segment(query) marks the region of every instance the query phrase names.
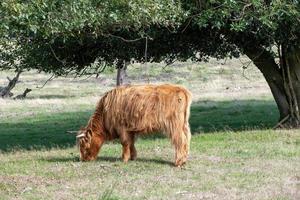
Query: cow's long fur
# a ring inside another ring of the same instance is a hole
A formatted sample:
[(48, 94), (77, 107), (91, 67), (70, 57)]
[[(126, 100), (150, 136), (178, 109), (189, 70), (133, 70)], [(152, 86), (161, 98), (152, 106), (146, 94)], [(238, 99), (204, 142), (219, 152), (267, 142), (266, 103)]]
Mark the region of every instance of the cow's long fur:
[(136, 151), (134, 145), (135, 134), (144, 134), (156, 132), (162, 132), (170, 138), (175, 147), (176, 157), (175, 165), (179, 166), (185, 163), (188, 155), (191, 135), (188, 121), (190, 112), (191, 98), (191, 93), (186, 89), (180, 86), (166, 84), (164, 85), (151, 85), (121, 86), (108, 92), (100, 99), (95, 112), (90, 119), (87, 126), (78, 133), (81, 156), (81, 160), (91, 160), (95, 159), (102, 144), (106, 141), (119, 138), (123, 146), (123, 159), (126, 163), (130, 159), (136, 159)]

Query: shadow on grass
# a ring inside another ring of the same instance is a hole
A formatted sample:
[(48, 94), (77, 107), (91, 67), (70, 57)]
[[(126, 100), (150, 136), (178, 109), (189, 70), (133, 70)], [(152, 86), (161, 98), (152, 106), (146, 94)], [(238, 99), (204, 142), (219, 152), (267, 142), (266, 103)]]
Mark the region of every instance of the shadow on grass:
[(40, 149), (61, 148), (65, 148), (76, 145), (75, 135), (66, 133), (67, 130), (78, 130), (82, 126), (86, 124), (92, 112), (91, 110), (86, 112), (64, 113), (52, 113), (40, 114), (35, 117), (28, 117), (21, 120), (23, 122), (14, 122), (12, 118), (10, 122), (8, 118), (5, 123), (0, 123), (0, 151), (7, 152), (17, 150), (36, 150)]
[(192, 133), (203, 133), (224, 131), (228, 130), (235, 131), (247, 130), (262, 129), (268, 129), (273, 127), (276, 123), (278, 121), (279, 115), (276, 105), (274, 101), (266, 100), (237, 100), (233, 101), (208, 101), (194, 102), (191, 108), (190, 124)]
[(28, 96), (27, 99), (65, 99), (75, 97), (74, 95), (41, 95), (36, 97)]
[[(173, 166), (174, 164), (173, 162), (165, 160), (160, 159), (144, 158), (137, 158), (136, 160), (132, 161), (131, 160), (127, 162), (137, 162), (150, 163), (154, 163), (164, 165), (168, 165)], [(74, 156), (76, 157), (54, 157), (41, 159), (42, 161), (53, 162), (82, 162), (79, 160), (79, 156)], [(99, 156), (96, 161), (89, 161), (92, 162), (109, 162), (111, 163), (122, 162), (122, 160), (120, 157), (116, 156), (117, 157), (101, 156), (100, 154), (100, 158)]]
[[(5, 152), (9, 152), (18, 149), (25, 150), (49, 149), (54, 147), (65, 148), (75, 145), (75, 135), (66, 134), (66, 130), (78, 130), (80, 127), (85, 125), (93, 111), (90, 110), (85, 112), (81, 112), (57, 113), (40, 115), (37, 117), (30, 117), (22, 119), (22, 122), (14, 122), (12, 118), (0, 123), (0, 151)], [(205, 133), (229, 130), (237, 131), (251, 129), (264, 129), (271, 128), (276, 122), (278, 118), (278, 114), (276, 106), (273, 101), (254, 100), (239, 100), (235, 101), (224, 101), (220, 102), (216, 101), (205, 101), (192, 103), (190, 122), (192, 133)], [(150, 139), (160, 137), (162, 136), (158, 134), (154, 134), (156, 135), (144, 137)]]

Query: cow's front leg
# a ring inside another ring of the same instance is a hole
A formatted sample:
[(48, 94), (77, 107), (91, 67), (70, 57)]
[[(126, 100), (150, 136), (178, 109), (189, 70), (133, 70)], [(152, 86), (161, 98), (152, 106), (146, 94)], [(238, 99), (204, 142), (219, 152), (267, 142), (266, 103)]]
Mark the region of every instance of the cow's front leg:
[(129, 160), (131, 156), (130, 154), (131, 138), (129, 134), (125, 131), (124, 130), (120, 130), (119, 132), (120, 138), (121, 143), (123, 148), (122, 153), (122, 158), (125, 163)]
[(134, 142), (130, 147), (130, 160), (135, 160), (137, 157), (137, 153), (136, 149), (134, 145)]
[(130, 153), (130, 145), (127, 143), (122, 143), (123, 149), (122, 156), (122, 160), (126, 163), (127, 163), (131, 156)]
[(134, 144), (135, 142), (135, 134), (132, 133), (130, 136), (130, 160), (135, 160), (137, 157), (137, 152)]

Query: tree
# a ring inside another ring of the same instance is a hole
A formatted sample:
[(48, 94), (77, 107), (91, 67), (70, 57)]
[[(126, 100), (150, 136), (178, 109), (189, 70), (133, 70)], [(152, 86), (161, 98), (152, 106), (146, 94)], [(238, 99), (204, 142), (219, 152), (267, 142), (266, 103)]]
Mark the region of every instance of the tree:
[(240, 52), (246, 54), (260, 70), (264, 76), (270, 88), (278, 107), (280, 115), (280, 121), (279, 126), (294, 127), (299, 127), (300, 123), (299, 109), (300, 97), (300, 51), (299, 47), (300, 21), (300, 8), (299, 1), (273, 0), (253, 0), (235, 1), (218, 0), (214, 1), (202, 1), (197, 5), (190, 5), (190, 9), (193, 9), (192, 22), (194, 26), (199, 26), (200, 29), (214, 29), (223, 37), (226, 42), (236, 46)]
[(136, 61), (143, 61), (144, 57), (145, 39), (151, 26), (167, 26), (174, 29), (178, 26), (182, 16), (181, 7), (171, 0), (164, 1), (142, 0), (135, 1), (125, 0), (105, 0), (101, 1), (95, 0), (86, 0), (78, 1), (74, 0), (66, 1), (55, 0), (33, 1), (28, 1), (8, 0), (1, 3), (2, 17), (5, 20), (0, 30), (4, 30), (2, 35), (9, 39), (13, 37), (17, 46), (27, 52), (23, 57), (29, 65), (24, 67), (35, 68), (42, 71), (54, 73), (58, 75), (63, 75), (71, 72), (80, 73), (87, 67), (96, 60), (100, 64), (112, 65), (135, 58)]
[[(228, 57), (237, 57), (241, 54), (246, 54), (261, 71), (270, 87), (280, 113), (280, 126), (293, 127), (299, 127), (300, 123), (299, 111), (300, 97), (300, 71), (299, 58), (300, 9), (298, 0), (196, 0), (192, 1), (182, 0), (135, 0), (107, 0), (99, 1), (95, 0), (67, 1), (51, 0), (33, 1), (4, 0), (1, 6), (3, 22), (0, 28), (2, 37), (14, 41), (14, 50), (22, 51), (21, 57), (23, 69), (32, 68), (61, 75), (72, 73), (80, 74), (85, 73), (100, 73), (105, 66), (120, 66), (120, 63), (133, 61), (140, 62), (145, 62), (145, 48), (147, 40), (147, 58), (150, 62), (161, 61), (171, 62), (176, 59), (181, 60), (193, 59), (197, 61), (205, 60), (209, 57), (223, 58)], [(100, 65), (90, 65), (96, 61)]]
[[(16, 1), (4, 1), (1, 5), (3, 23), (0, 27), (6, 40), (14, 39), (14, 48), (9, 48), (6, 46), (7, 51), (16, 50), (15, 46), (24, 51), (22, 58), (26, 64), (22, 69), (36, 69), (58, 75), (77, 74), (75, 75), (90, 74), (98, 74), (102, 72), (106, 66), (115, 66), (122, 73), (124, 68), (118, 63), (127, 63), (133, 58), (138, 62), (144, 62), (144, 56), (145, 42), (150, 26), (167, 26), (173, 29), (178, 25), (183, 14), (180, 6), (170, 0), (162, 2), (149, 0), (133, 1), (126, 0), (82, 1), (63, 1), (58, 0), (32, 1)], [(7, 56), (2, 55), (2, 60), (10, 61)], [(5, 68), (14, 68), (13, 63)], [(97, 65), (90, 65), (96, 61)]]

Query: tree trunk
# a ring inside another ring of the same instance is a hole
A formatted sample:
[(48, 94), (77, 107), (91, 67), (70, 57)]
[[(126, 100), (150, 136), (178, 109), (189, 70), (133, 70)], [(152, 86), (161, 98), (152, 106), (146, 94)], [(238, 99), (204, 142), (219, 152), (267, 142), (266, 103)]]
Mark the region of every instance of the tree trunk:
[(298, 128), (300, 125), (299, 109), (298, 105), (300, 105), (300, 51), (290, 48), (285, 48), (281, 51), (280, 61), (280, 65), (276, 64), (276, 63), (272, 54), (263, 48), (255, 47), (247, 47), (243, 49), (245, 53), (253, 62), (259, 69), (262, 73), (266, 80), (270, 88), (278, 108), (280, 114), (280, 118), (277, 127), (288, 128)]
[(23, 71), (19, 70), (16, 75), (13, 79), (9, 79), (7, 76), (7, 78), (9, 81), (8, 85), (6, 87), (0, 88), (0, 97), (3, 98), (10, 97), (14, 95), (11, 92), (11, 91), (15, 86), (18, 81), (19, 77), (22, 72)]
[(116, 85), (119, 86), (124, 84), (126, 76), (127, 76), (126, 70), (127, 68), (127, 63), (125, 62), (119, 62), (117, 65), (117, 81)]
[(290, 116), (291, 116), (289, 121), (288, 122), (290, 126), (295, 127), (300, 127), (300, 115), (299, 111), (300, 99), (300, 50), (296, 48), (290, 47), (285, 47), (283, 46), (281, 51), (282, 57), (282, 64), (283, 74), (282, 72), (285, 82), (285, 89), (289, 100), (290, 112), (289, 111)]

